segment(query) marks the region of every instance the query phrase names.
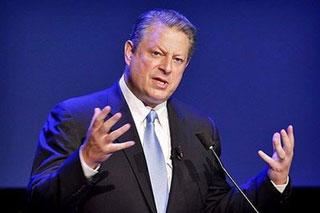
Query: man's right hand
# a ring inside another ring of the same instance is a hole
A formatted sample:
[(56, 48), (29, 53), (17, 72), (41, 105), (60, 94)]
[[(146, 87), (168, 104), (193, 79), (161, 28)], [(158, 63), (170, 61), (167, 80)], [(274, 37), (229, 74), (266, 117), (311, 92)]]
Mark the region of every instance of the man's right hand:
[(134, 141), (129, 141), (121, 143), (113, 143), (115, 140), (129, 130), (131, 124), (126, 124), (119, 128), (111, 132), (110, 131), (114, 124), (115, 124), (119, 121), (121, 117), (121, 113), (115, 113), (112, 117), (105, 121), (106, 116), (111, 112), (111, 106), (107, 106), (102, 109), (98, 108), (95, 108), (91, 123), (87, 132), (86, 140), (84, 144), (81, 149), (84, 161), (90, 168), (94, 169), (100, 164), (104, 161), (108, 159), (114, 152), (131, 147), (135, 144)]

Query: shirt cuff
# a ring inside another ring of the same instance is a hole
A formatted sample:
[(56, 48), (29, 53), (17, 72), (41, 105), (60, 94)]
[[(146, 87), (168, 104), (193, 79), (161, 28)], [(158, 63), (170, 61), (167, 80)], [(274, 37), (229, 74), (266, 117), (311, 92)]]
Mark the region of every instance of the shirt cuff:
[(86, 178), (89, 179), (98, 173), (98, 169), (100, 168), (100, 165), (97, 166), (97, 168), (93, 169), (87, 165), (83, 158), (82, 150), (82, 146), (80, 147), (79, 156), (80, 160), (83, 171)]
[(281, 193), (283, 193), (283, 192), (288, 184), (289, 182), (289, 177), (287, 177), (287, 180), (285, 184), (276, 185), (272, 180), (270, 180), (274, 187)]

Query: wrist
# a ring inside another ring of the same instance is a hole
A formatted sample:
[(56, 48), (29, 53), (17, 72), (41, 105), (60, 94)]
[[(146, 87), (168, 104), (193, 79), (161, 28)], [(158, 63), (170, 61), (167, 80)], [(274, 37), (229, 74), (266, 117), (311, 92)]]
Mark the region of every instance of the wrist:
[(80, 147), (80, 151), (83, 157), (84, 162), (90, 167), (90, 168), (95, 169), (100, 165), (100, 163), (95, 161), (91, 158), (90, 157), (90, 151), (86, 145), (83, 145)]
[(275, 184), (278, 185), (282, 185), (287, 183), (288, 181), (288, 175), (284, 176), (281, 175), (281, 177), (274, 175), (269, 175), (269, 179)]
[(272, 182), (277, 185), (283, 185), (287, 184), (288, 180), (288, 175), (286, 178), (277, 180), (273, 180), (271, 179)]

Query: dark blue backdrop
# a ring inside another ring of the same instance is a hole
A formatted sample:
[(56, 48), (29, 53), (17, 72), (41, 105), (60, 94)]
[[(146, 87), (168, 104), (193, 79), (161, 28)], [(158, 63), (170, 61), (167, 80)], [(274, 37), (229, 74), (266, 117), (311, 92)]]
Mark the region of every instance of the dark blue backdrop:
[(256, 153), (260, 148), (271, 154), (271, 139), (273, 132), (290, 124), (294, 124), (296, 135), (295, 156), (291, 174), (294, 186), (320, 186), (319, 158), (320, 118), (319, 84), (320, 54), (320, 1), (314, 1), (198, 1), (163, 1), (159, 2), (143, 1), (30, 1), (2, 0), (0, 4), (0, 85), (1, 97), (0, 112), (1, 122), (0, 131), (1, 135), (0, 158), (1, 166), (0, 187), (26, 187), (30, 172), (38, 135), (50, 109), (58, 102), (67, 98), (85, 94), (108, 87), (121, 76), (124, 67), (123, 52), (123, 45), (138, 14), (154, 7), (173, 8), (183, 13), (197, 26), (199, 31), (196, 51), (176, 96), (214, 117), (220, 129), (223, 148), (222, 158), (230, 172), (239, 183), (243, 183), (249, 178), (260, 171), (264, 164)]

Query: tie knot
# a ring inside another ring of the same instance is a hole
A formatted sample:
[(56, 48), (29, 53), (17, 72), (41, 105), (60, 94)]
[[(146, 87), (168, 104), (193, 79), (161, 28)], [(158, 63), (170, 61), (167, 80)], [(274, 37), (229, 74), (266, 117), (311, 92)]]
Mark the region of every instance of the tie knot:
[(151, 110), (147, 116), (146, 119), (147, 123), (154, 123), (154, 122), (157, 117), (157, 113), (153, 110)]

